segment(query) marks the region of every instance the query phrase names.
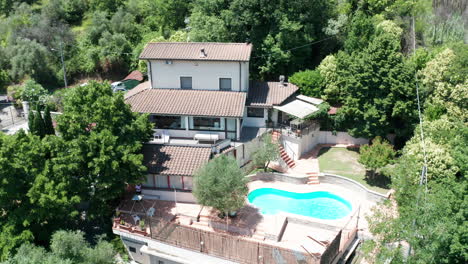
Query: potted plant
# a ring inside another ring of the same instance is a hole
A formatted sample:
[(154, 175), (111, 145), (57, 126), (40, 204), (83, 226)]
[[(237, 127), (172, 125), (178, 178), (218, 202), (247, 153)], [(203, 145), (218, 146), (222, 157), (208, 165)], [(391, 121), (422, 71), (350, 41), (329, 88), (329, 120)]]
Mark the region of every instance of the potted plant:
[(127, 226), (124, 220), (121, 220), (120, 222), (119, 229), (128, 230), (126, 231), (131, 231), (132, 228), (129, 226)]
[(145, 228), (145, 224), (144, 220), (140, 220), (139, 224), (139, 228), (136, 228), (136, 227), (131, 231), (134, 233), (139, 234), (145, 236), (147, 235), (147, 232)]

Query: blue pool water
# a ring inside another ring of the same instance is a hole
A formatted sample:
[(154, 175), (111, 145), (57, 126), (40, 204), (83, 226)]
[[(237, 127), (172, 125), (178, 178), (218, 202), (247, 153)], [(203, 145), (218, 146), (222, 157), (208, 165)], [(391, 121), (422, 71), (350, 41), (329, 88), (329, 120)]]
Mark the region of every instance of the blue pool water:
[(248, 198), (249, 202), (260, 209), (262, 214), (272, 215), (281, 211), (284, 212), (291, 213), (322, 219), (330, 220), (343, 218), (351, 212), (352, 208), (351, 204), (346, 200), (329, 192), (321, 191), (306, 193), (300, 193), (290, 192), (272, 188), (260, 188), (249, 193)]

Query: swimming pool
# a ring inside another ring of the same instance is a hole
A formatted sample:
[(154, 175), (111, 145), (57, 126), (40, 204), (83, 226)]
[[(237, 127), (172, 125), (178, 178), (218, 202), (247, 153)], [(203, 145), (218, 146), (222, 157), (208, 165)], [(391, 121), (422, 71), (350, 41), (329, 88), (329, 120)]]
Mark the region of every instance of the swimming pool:
[(260, 188), (249, 193), (248, 198), (249, 202), (261, 210), (261, 214), (272, 215), (280, 212), (284, 212), (296, 214), (322, 219), (330, 220), (343, 218), (351, 212), (352, 206), (349, 202), (341, 197), (325, 191), (319, 191), (307, 193), (297, 193), (271, 188)]

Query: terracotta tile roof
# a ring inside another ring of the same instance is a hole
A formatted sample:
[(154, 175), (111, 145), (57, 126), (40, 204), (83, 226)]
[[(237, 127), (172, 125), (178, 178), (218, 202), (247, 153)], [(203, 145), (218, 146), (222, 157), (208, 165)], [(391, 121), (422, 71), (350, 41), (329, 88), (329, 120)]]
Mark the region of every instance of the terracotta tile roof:
[[(156, 42), (152, 43), (148, 43), (143, 51), (140, 55), (140, 59), (178, 60), (194, 60), (217, 61), (249, 61), (252, 48), (252, 45), (247, 43), (221, 43), (199, 42)], [(206, 56), (201, 56), (201, 50), (204, 49)]]
[(338, 111), (340, 108), (341, 107), (332, 107), (334, 106), (330, 107), (329, 112), (328, 110), (328, 114), (333, 115), (335, 115)]
[(247, 105), (252, 106), (262, 106), (260, 107), (279, 105), (292, 95), (298, 90), (297, 86), (293, 84), (285, 82), (282, 86), (280, 82), (267, 82), (251, 81), (247, 100)]
[(209, 116), (222, 117), (242, 117), (245, 108), (246, 92), (217, 91), (199, 90), (166, 89), (144, 89), (126, 98), (126, 102), (131, 105), (132, 111), (136, 112), (145, 113), (165, 114), (174, 115)]
[(141, 82), (142, 80), (143, 82), (143, 75), (140, 71), (136, 70), (133, 71), (122, 80), (137, 80)]
[(130, 90), (129, 90), (124, 94), (124, 98), (127, 99), (136, 94), (146, 89), (148, 89), (150, 88), (150, 84), (149, 81), (144, 82), (139, 84), (135, 87)]
[(153, 174), (172, 175), (193, 175), (196, 171), (199, 168), (204, 164), (209, 161), (211, 154), (211, 148), (203, 147), (196, 147), (178, 146), (154, 144), (144, 144), (142, 150), (144, 157), (144, 165), (148, 167), (148, 172)]

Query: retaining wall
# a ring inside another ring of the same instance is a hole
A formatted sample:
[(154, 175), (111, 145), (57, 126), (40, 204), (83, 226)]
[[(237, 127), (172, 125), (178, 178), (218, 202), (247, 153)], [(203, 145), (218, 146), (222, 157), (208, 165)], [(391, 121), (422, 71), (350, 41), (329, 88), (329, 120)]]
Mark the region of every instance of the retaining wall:
[(345, 188), (350, 189), (357, 193), (364, 195), (367, 200), (375, 202), (379, 202), (383, 200), (388, 198), (388, 195), (379, 193), (368, 189), (363, 185), (355, 181), (345, 177), (333, 174), (325, 173), (321, 173), (319, 176), (319, 181), (322, 183), (327, 183), (337, 185)]
[(318, 143), (321, 144), (346, 144), (359, 145), (368, 144), (370, 140), (363, 138), (355, 138), (351, 136), (346, 132), (336, 132), (336, 134), (334, 134), (330, 131), (320, 131), (318, 134)]
[(247, 177), (252, 181), (260, 180), (265, 181), (278, 181), (296, 184), (307, 184), (308, 178), (306, 175), (302, 176), (291, 175), (279, 173), (261, 172), (257, 172), (257, 174), (249, 175), (245, 177)]

